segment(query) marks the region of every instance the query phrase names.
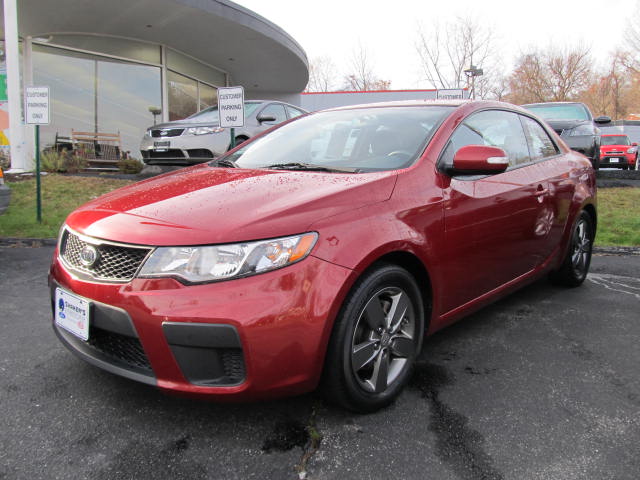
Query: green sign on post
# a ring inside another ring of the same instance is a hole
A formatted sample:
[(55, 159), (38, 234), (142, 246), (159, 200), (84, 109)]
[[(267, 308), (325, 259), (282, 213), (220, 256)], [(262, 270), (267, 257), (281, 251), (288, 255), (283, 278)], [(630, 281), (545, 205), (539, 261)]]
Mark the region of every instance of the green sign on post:
[(0, 73), (0, 101), (3, 102), (8, 100), (7, 91), (7, 77), (6, 73)]

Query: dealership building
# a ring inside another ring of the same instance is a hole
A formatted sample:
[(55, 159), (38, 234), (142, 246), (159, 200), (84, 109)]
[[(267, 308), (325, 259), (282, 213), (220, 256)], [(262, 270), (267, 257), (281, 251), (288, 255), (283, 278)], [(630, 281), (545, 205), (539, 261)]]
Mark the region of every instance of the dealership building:
[[(12, 168), (30, 170), (34, 151), (33, 127), (24, 125), (21, 110), (24, 86), (49, 86), (51, 110), (50, 124), (41, 127), (41, 145), (54, 144), (56, 137), (69, 137), (72, 129), (78, 131), (120, 133), (123, 149), (139, 157), (138, 146), (145, 129), (157, 121), (167, 121), (186, 117), (217, 102), (217, 86), (243, 85), (246, 98), (278, 99), (297, 103), (308, 81), (309, 71), (307, 57), (301, 46), (281, 28), (255, 13), (228, 0), (17, 0), (17, 33), (19, 40), (19, 56), (16, 63), (9, 58), (0, 67), (0, 75), (11, 75), (11, 69), (19, 70), (19, 92), (17, 102), (11, 100), (11, 78), (9, 78), (9, 102), (0, 97), (0, 129), (4, 135), (5, 151), (11, 148)], [(12, 12), (7, 13), (8, 3), (16, 0), (5, 0), (2, 37), (7, 37), (1, 49), (9, 55), (8, 35), (16, 31), (11, 29)]]

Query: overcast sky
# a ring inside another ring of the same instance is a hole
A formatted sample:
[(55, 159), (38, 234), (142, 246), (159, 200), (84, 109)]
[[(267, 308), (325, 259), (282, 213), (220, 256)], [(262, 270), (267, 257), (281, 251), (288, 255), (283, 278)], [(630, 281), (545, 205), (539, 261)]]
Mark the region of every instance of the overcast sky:
[(314, 2), (295, 0), (233, 0), (237, 3), (256, 12), (282, 28), (301, 44), (310, 59), (326, 55), (332, 58), (340, 74), (346, 74), (352, 54), (359, 42), (366, 47), (378, 77), (391, 81), (391, 89), (431, 88), (420, 77), (415, 45), (418, 21), (427, 26), (435, 19), (451, 20), (459, 16), (471, 15), (494, 29), (507, 74), (517, 53), (533, 47), (545, 48), (551, 44), (561, 45), (582, 42), (591, 47), (593, 58), (600, 63), (606, 63), (610, 52), (624, 42), (622, 24), (635, 10), (636, 0), (604, 0), (599, 2), (591, 0), (536, 0), (525, 2), (490, 0), (453, 0), (436, 2), (421, 0), (399, 0), (395, 1), (371, 0), (326, 0)]

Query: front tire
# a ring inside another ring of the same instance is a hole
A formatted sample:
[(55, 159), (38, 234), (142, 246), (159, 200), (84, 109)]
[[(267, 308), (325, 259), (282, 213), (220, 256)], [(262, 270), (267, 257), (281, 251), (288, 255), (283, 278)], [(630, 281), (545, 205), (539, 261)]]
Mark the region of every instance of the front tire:
[(582, 284), (586, 278), (589, 268), (592, 254), (593, 242), (595, 235), (592, 217), (583, 209), (578, 216), (573, 227), (569, 246), (566, 255), (560, 268), (550, 274), (550, 278), (554, 283), (570, 287), (576, 287)]
[(424, 332), (424, 308), (419, 289), (412, 275), (401, 267), (389, 264), (380, 264), (363, 275), (352, 289), (344, 303), (334, 326), (327, 353), (322, 382), (322, 390), (326, 399), (347, 409), (363, 413), (377, 410), (390, 404), (399, 394), (409, 379), (414, 362), (421, 349)]

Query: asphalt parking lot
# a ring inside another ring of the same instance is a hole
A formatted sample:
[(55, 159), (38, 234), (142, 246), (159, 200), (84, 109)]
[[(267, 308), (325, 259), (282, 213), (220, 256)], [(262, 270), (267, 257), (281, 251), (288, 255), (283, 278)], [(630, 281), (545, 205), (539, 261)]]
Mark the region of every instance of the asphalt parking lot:
[(3, 424), (0, 430), (0, 478), (5, 479), (223, 479), (370, 479), (638, 479), (640, 473), (640, 256), (594, 256), (590, 277), (580, 289), (565, 290), (541, 281), (429, 338), (410, 386), (391, 408), (365, 417), (326, 406), (316, 394), (258, 404), (218, 404), (169, 397), (152, 388), (105, 373), (77, 359), (58, 342), (51, 329), (46, 273), (53, 247), (27, 248), (0, 247), (0, 305), (2, 332), (0, 391)]

